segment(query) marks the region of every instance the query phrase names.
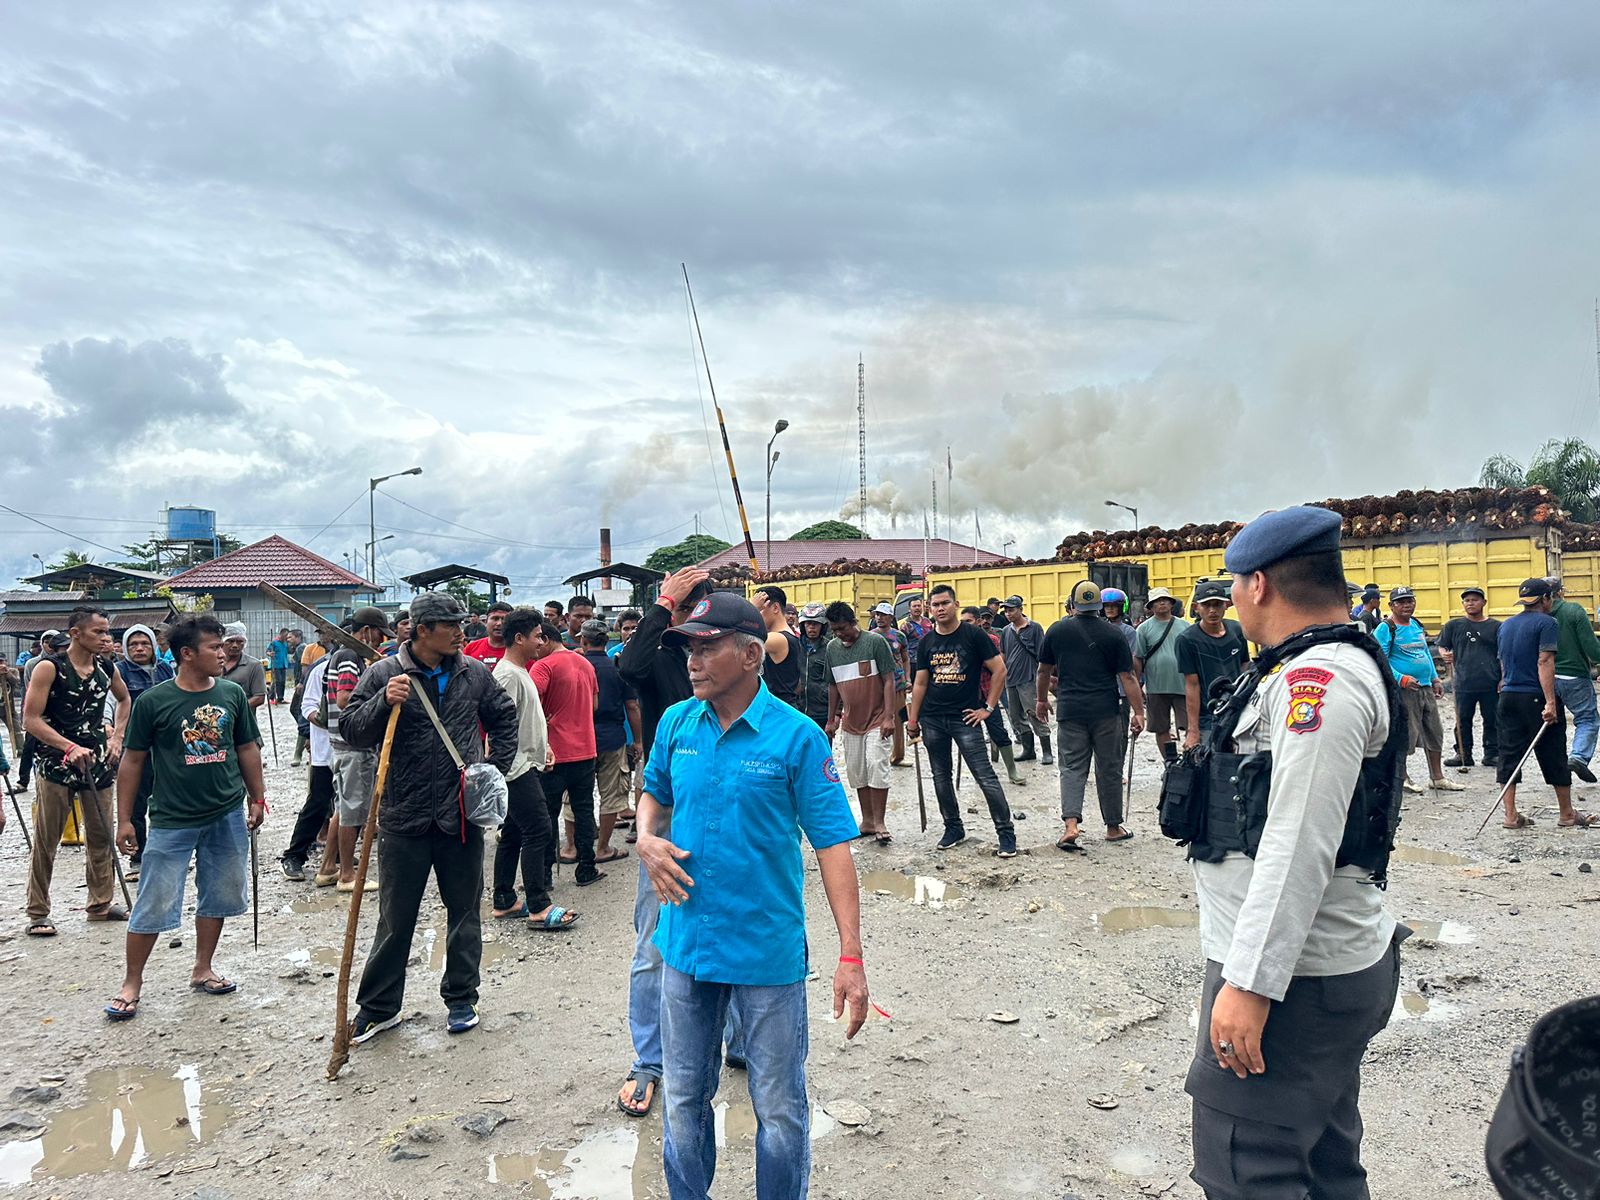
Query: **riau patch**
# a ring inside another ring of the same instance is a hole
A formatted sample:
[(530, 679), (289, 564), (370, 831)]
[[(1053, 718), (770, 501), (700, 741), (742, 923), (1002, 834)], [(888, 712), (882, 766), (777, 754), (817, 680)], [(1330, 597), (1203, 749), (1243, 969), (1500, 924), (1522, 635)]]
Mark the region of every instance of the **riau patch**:
[(1332, 672), (1319, 667), (1303, 666), (1289, 671), (1284, 678), (1289, 690), (1289, 701), (1285, 726), (1289, 731), (1300, 734), (1314, 732), (1322, 725), (1322, 709), (1326, 696), (1327, 685), (1335, 678)]
[(822, 768), (823, 774), (828, 781), (836, 784), (841, 782), (841, 778), (840, 773), (834, 758), (830, 755), (825, 761)]

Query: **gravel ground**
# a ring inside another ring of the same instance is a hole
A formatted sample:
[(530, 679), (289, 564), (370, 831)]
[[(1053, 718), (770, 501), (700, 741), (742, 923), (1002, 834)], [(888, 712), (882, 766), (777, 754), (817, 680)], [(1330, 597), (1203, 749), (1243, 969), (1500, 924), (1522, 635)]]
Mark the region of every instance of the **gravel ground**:
[[(273, 813), (262, 835), (261, 949), (252, 951), (249, 919), (228, 925), (217, 962), (242, 985), (232, 998), (206, 998), (187, 991), (193, 926), (152, 955), (139, 1019), (112, 1028), (100, 1013), (121, 978), (121, 929), (82, 922), (82, 850), (61, 851), (54, 892), (61, 936), (49, 942), (23, 937), (26, 857), (14, 826), (0, 842), (0, 994), (11, 1016), (0, 1035), (10, 1096), (0, 1110), (0, 1186), (18, 1195), (240, 1197), (311, 1187), (354, 1196), (490, 1195), (617, 1198), (662, 1196), (659, 1114), (636, 1122), (617, 1112), (614, 1098), (631, 1057), (625, 1014), (635, 859), (583, 892), (562, 877), (557, 898), (585, 914), (571, 936), (541, 935), (507, 921), (487, 926), (481, 1029), (448, 1039), (436, 990), (443, 949), (441, 906), (424, 902), (404, 1026), (356, 1052), (338, 1083), (325, 1081), (345, 898), (281, 878), (275, 862), (304, 792), (303, 774), (288, 765), (293, 725), (278, 713), (281, 766), (268, 769)], [(1201, 972), (1190, 871), (1153, 823), (1158, 764), (1148, 738), (1139, 741), (1131, 843), (1106, 847), (1091, 827), (1084, 857), (1056, 852), (1055, 769), (1026, 764), (1027, 784), (1010, 789), (1024, 854), (1000, 862), (986, 817), (968, 815), (971, 842), (941, 857), (918, 829), (914, 771), (895, 771), (890, 813), (893, 847), (859, 846), (868, 979), (892, 1021), (874, 1019), (851, 1045), (829, 1020), (828, 979), (812, 980), (810, 1084), (815, 1103), (813, 1196), (1189, 1196), (1187, 1069)], [(1403, 1004), (1369, 1053), (1363, 1080), (1373, 1194), (1491, 1197), (1480, 1149), (1511, 1050), (1541, 1012), (1595, 988), (1594, 923), (1600, 880), (1586, 871), (1600, 835), (1554, 829), (1554, 799), (1542, 785), (1525, 786), (1524, 805), (1539, 821), (1529, 833), (1473, 832), (1495, 797), (1491, 771), (1474, 769), (1466, 793), (1411, 798), (1388, 898), (1395, 915), (1423, 923), (1404, 949)], [(753, 1195), (753, 1117), (742, 1077), (728, 1071), (719, 1097), (720, 1197)], [(836, 939), (814, 868), (806, 881), (815, 957), (831, 964)], [(365, 953), (376, 914), (363, 911), (359, 951)], [(969, 781), (962, 803), (982, 807)]]

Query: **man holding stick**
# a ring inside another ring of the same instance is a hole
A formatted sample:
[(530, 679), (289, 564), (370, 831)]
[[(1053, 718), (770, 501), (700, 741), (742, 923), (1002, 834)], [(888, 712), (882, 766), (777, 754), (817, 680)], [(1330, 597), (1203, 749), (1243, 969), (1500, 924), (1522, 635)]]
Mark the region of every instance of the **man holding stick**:
[(167, 640), (178, 662), (177, 676), (142, 692), (129, 726), (127, 748), (117, 776), (119, 844), (129, 854), (139, 847), (132, 816), (147, 758), (153, 765), (155, 783), (148, 803), (148, 828), (139, 894), (127, 927), (125, 979), (117, 996), (104, 1009), (111, 1022), (124, 1022), (136, 1017), (146, 964), (159, 935), (181, 926), (187, 871), (195, 861), (197, 898), (195, 959), (190, 989), (211, 997), (232, 994), (238, 984), (215, 971), (212, 960), (226, 918), (243, 915), (249, 908), (249, 835), (262, 823), (266, 808), (261, 751), (256, 718), (241, 687), (221, 677), (224, 669), (223, 626), (214, 617), (202, 614), (183, 618), (170, 627)]
[[(400, 1023), (407, 963), (423, 893), (431, 872), (447, 911), (446, 963), (440, 991), (447, 1007), (447, 1032), (461, 1034), (480, 1023), (477, 1005), (482, 942), (479, 906), (483, 895), (484, 828), (465, 821), (461, 805), (462, 772), (455, 757), (468, 764), (483, 760), (483, 733), (489, 740), (488, 761), (504, 773), (510, 769), (517, 749), (518, 724), (516, 707), (483, 664), (462, 654), (462, 626), (469, 616), (458, 600), (445, 593), (422, 593), (411, 602), (411, 637), (397, 652), (366, 669), (340, 719), (341, 736), (353, 747), (378, 747), (393, 707), (401, 709), (390, 752), (390, 773), (378, 817), (380, 834), (377, 852), (384, 865), (379, 892), (379, 922), (357, 995), (359, 1010), (350, 1027), (351, 1041), (359, 1044)], [(453, 757), (424, 706), (423, 689), (456, 750)]]

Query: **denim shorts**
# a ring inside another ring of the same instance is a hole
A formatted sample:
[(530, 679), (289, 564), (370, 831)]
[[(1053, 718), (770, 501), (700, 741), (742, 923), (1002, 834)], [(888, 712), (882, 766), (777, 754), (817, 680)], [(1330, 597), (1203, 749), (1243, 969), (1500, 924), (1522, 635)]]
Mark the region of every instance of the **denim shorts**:
[(139, 934), (156, 934), (181, 928), (185, 884), (191, 857), (196, 861), (197, 917), (224, 918), (240, 916), (249, 910), (248, 869), (249, 845), (243, 804), (206, 825), (192, 828), (150, 828), (142, 859), (137, 898), (129, 919), (128, 932)]

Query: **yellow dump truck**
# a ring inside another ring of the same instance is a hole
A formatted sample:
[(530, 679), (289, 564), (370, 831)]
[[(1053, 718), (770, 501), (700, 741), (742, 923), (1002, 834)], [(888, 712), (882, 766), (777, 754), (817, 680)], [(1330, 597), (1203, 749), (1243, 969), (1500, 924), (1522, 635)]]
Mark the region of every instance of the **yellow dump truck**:
[[(829, 603), (842, 600), (851, 603), (862, 619), (877, 604), (887, 600), (892, 603), (896, 597), (897, 577), (885, 574), (844, 574), (782, 581), (775, 584), (783, 589), (790, 603), (799, 606), (812, 602)], [(747, 598), (752, 597), (762, 584), (753, 582), (746, 587)]]

